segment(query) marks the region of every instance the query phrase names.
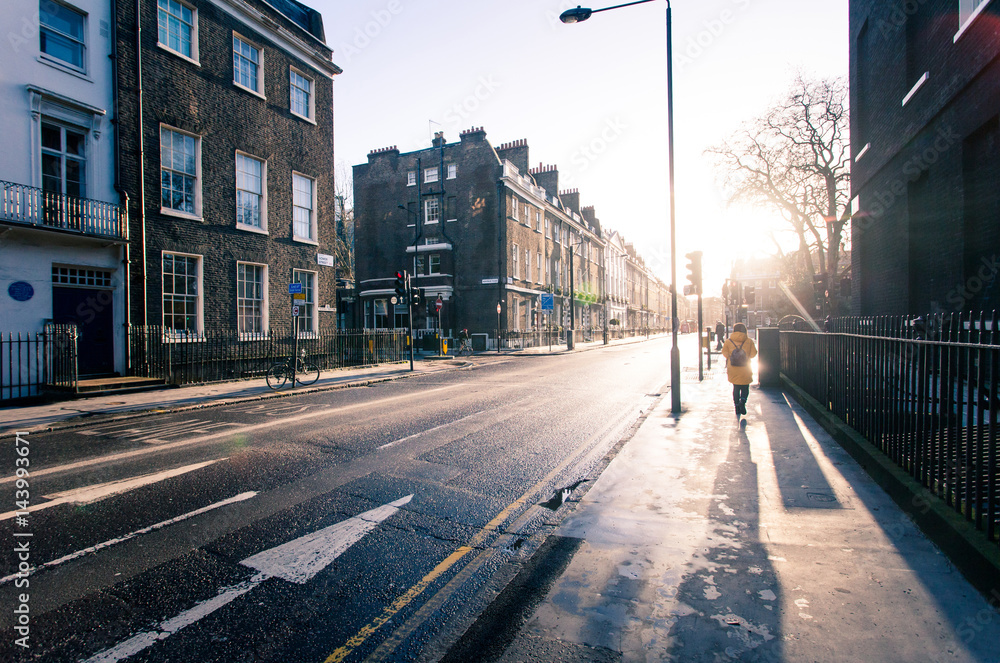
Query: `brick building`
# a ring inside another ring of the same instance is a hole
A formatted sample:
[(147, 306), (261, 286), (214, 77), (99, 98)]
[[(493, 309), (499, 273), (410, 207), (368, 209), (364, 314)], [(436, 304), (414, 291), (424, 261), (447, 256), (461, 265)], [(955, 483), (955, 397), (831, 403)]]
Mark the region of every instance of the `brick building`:
[[(371, 151), (367, 163), (354, 166), (356, 273), (360, 313), (367, 328), (406, 327), (406, 307), (392, 305), (395, 271), (404, 269), (413, 275), (413, 283), (424, 290), (426, 306), (414, 318), (418, 337), (438, 327), (433, 302), (442, 299), (441, 328), (447, 337), (462, 327), (495, 339), (498, 322), (502, 330), (533, 330), (550, 326), (569, 328), (572, 309), (577, 330), (602, 330), (607, 320), (605, 237), (593, 207), (581, 207), (578, 190), (558, 191), (558, 168), (542, 165), (529, 170), (529, 149), (526, 139), (491, 146), (482, 127), (462, 132), (459, 142), (448, 143), (442, 134), (437, 134), (430, 148), (402, 154), (395, 146)], [(551, 314), (542, 313), (542, 294), (552, 293), (555, 307)], [(570, 299), (571, 246), (574, 298)]]
[(301, 307), (300, 332), (316, 332), (321, 325), (334, 325), (335, 276), (330, 247), (334, 239), (332, 78), (341, 71), (332, 61), (319, 13), (293, 0), (142, 0), (137, 18), (136, 3), (118, 2), (117, 31), (121, 184), (130, 193), (131, 324), (163, 325), (169, 334), (191, 338), (210, 330), (237, 330), (243, 334), (292, 329), (288, 283), (300, 282), (306, 295)]
[(871, 0), (850, 1), (850, 41), (854, 220), (852, 225), (853, 309), (859, 314), (901, 314), (934, 311), (980, 311), (1000, 308), (1000, 194), (995, 183), (1000, 179), (1000, 57), (1000, 4), (986, 0), (929, 0), (925, 2), (887, 3)]

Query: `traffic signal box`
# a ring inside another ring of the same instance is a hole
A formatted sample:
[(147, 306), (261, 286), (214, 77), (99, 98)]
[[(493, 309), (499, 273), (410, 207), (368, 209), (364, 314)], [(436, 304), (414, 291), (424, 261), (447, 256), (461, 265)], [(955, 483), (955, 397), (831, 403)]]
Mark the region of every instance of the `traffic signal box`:
[(685, 254), (688, 261), (687, 268), (689, 272), (687, 277), (690, 282), (690, 294), (700, 294), (702, 283), (702, 251), (696, 251)]
[(395, 292), (398, 303), (405, 305), (409, 280), (405, 271), (397, 271), (395, 274)]

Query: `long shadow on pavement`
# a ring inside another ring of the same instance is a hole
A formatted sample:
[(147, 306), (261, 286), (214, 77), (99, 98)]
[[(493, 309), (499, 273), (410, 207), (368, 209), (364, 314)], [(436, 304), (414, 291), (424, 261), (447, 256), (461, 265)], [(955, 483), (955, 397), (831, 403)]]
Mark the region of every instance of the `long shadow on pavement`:
[(677, 601), (690, 607), (690, 611), (677, 619), (670, 632), (671, 660), (690, 662), (714, 662), (726, 657), (743, 661), (782, 661), (782, 647), (779, 585), (767, 551), (760, 538), (760, 514), (758, 504), (758, 469), (752, 458), (744, 420), (743, 425), (734, 425), (725, 462), (719, 465), (714, 485), (714, 493), (707, 516), (711, 521), (710, 547), (704, 549), (690, 564), (694, 568), (686, 574), (678, 589)]

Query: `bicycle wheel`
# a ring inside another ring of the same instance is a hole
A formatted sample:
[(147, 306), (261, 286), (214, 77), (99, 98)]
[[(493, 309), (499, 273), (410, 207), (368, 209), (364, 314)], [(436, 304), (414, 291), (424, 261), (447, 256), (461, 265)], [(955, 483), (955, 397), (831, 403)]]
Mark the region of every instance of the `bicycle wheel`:
[(306, 385), (310, 385), (314, 383), (318, 380), (320, 373), (318, 366), (312, 362), (299, 358), (296, 363), (296, 381), (301, 384)]
[(289, 383), (289, 376), (286, 364), (283, 362), (272, 365), (268, 370), (266, 374), (266, 380), (268, 385), (271, 389), (276, 390), (283, 388)]

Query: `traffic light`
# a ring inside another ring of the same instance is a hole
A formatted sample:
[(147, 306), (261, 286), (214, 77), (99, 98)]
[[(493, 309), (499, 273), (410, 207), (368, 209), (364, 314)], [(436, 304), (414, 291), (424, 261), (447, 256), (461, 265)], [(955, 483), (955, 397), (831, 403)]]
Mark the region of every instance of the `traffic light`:
[(395, 274), (395, 293), (399, 303), (405, 303), (406, 301), (408, 281), (406, 273), (402, 271), (397, 271)]
[(814, 299), (815, 307), (817, 312), (822, 313), (824, 306), (827, 293), (826, 279), (826, 275), (822, 273), (813, 275)]
[(685, 254), (689, 262), (687, 266), (689, 273), (687, 277), (691, 284), (691, 294), (700, 294), (702, 281), (702, 251), (696, 251)]
[(423, 299), (423, 292), (421, 288), (411, 288), (410, 297), (410, 302), (415, 308), (419, 308)]
[(745, 291), (745, 297), (747, 305), (755, 305), (755, 286), (746, 286)]

